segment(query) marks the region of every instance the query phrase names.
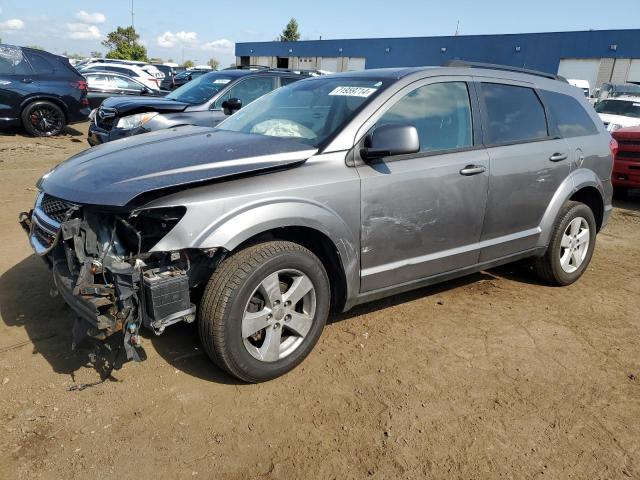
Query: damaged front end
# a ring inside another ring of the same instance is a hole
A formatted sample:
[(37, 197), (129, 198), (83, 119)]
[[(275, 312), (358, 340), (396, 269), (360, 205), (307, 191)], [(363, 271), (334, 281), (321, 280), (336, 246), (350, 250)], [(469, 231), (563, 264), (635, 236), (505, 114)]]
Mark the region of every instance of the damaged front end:
[(143, 325), (159, 336), (167, 326), (182, 321), (189, 323), (195, 320), (196, 308), (191, 299), (192, 292), (207, 279), (216, 262), (215, 250), (185, 250), (166, 252), (155, 252), (151, 249), (179, 222), (186, 212), (184, 207), (145, 209), (110, 208), (75, 204), (40, 192), (33, 210), (20, 214), (20, 223), (27, 232), (34, 251), (45, 260), (51, 269), (56, 290), (77, 315), (73, 331), (73, 347), (87, 336), (103, 340), (117, 333), (122, 334), (127, 359), (139, 361), (145, 359), (139, 332)]

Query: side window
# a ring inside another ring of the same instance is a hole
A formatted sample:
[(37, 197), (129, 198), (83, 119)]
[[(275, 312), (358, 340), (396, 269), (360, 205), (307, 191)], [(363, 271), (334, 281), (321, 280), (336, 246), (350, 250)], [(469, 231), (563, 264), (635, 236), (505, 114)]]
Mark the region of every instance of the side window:
[(542, 98), (549, 110), (558, 127), (560, 134), (566, 138), (598, 134), (597, 128), (593, 121), (582, 105), (574, 98), (568, 95), (549, 91), (540, 91)]
[(29, 52), (25, 52), (25, 55), (33, 68), (36, 74), (41, 74), (45, 75), (53, 73), (55, 67), (43, 56), (35, 53)]
[(137, 91), (142, 89), (142, 85), (138, 84), (138, 83), (123, 77), (113, 76), (112, 80), (116, 87), (116, 88), (121, 89), (135, 90)]
[(7, 49), (6, 56), (2, 50), (0, 50), (0, 74), (9, 75), (29, 75), (33, 74), (33, 71), (20, 50), (11, 48), (11, 50)]
[(471, 107), (467, 85), (464, 81), (432, 84), (417, 88), (405, 96), (392, 106), (377, 122), (377, 126), (391, 124), (408, 124), (416, 127), (419, 134), (421, 151), (438, 151), (465, 148), (473, 146), (473, 133)]
[(109, 80), (109, 76), (102, 74), (92, 74), (90, 75), (86, 75), (89, 89), (90, 88), (101, 90), (110, 89), (113, 87)]
[(496, 144), (535, 141), (548, 137), (548, 132), (545, 113), (544, 109), (534, 90), (530, 88), (501, 84), (489, 83), (482, 83), (482, 94), (484, 98), (488, 128), (486, 135), (488, 144)]
[(247, 105), (253, 101), (270, 92), (275, 88), (275, 77), (255, 76), (257, 77), (251, 77), (241, 81), (233, 87), (227, 92), (216, 102), (216, 106), (220, 108), (223, 101), (232, 98), (237, 98), (241, 100), (243, 107)]

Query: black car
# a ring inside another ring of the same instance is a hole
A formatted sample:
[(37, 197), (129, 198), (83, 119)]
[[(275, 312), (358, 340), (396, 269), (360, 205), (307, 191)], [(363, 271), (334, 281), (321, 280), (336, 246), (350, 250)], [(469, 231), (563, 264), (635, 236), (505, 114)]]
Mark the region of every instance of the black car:
[(106, 98), (128, 96), (137, 96), (160, 97), (166, 95), (167, 91), (159, 91), (151, 89), (134, 79), (128, 76), (108, 71), (87, 71), (84, 75), (88, 84), (88, 98), (90, 107), (93, 109), (97, 108)]
[(161, 64), (151, 64), (159, 70), (166, 76), (162, 80), (160, 86), (161, 90), (172, 90), (175, 88), (174, 81), (174, 77), (177, 75), (173, 67)]
[(117, 139), (166, 128), (184, 125), (215, 126), (224, 118), (260, 97), (280, 87), (308, 77), (287, 71), (266, 69), (261, 71), (241, 70), (229, 70), (209, 72), (170, 93), (163, 98), (151, 98), (144, 96), (106, 99), (97, 111), (88, 133), (88, 141), (91, 146)]
[(0, 44), (0, 128), (22, 126), (31, 134), (37, 136), (51, 136), (59, 134), (67, 124), (77, 123), (86, 120), (90, 112), (87, 96), (87, 81), (71, 65), (67, 58), (39, 50), (11, 45)]
[(210, 70), (198, 70), (192, 69), (194, 70), (186, 70), (179, 73), (174, 77), (173, 84), (173, 88), (177, 88), (184, 85), (194, 79), (212, 71)]

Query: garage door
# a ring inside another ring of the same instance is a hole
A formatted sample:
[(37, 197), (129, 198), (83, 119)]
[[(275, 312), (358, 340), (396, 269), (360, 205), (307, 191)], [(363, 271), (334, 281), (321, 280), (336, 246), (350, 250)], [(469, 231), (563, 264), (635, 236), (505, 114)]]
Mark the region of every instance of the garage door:
[(353, 71), (364, 70), (365, 68), (366, 59), (363, 57), (349, 57), (348, 62), (347, 70), (349, 71)]
[(598, 73), (600, 65), (600, 59), (561, 59), (558, 71), (558, 74), (568, 79), (572, 79), (587, 80), (589, 83), (592, 90), (597, 87)]
[(631, 62), (629, 69), (628, 76), (628, 80), (629, 82), (640, 83), (640, 59), (632, 59)]
[(336, 57), (322, 57), (321, 61), (321, 65), (320, 69), (323, 70), (333, 72), (337, 72), (338, 70), (338, 58)]

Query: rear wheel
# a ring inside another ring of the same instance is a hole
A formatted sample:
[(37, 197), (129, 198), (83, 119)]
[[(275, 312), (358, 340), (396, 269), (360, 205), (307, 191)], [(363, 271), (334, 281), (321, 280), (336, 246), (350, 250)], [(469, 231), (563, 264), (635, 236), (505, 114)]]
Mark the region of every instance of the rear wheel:
[(596, 224), (594, 215), (590, 208), (585, 204), (573, 201), (568, 201), (561, 211), (556, 222), (549, 246), (545, 255), (536, 261), (535, 268), (541, 278), (551, 284), (560, 285), (568, 285), (575, 282), (583, 274), (590, 262), (595, 247), (596, 235)]
[(66, 119), (63, 110), (57, 105), (48, 101), (36, 101), (26, 106), (22, 113), (22, 124), (27, 132), (35, 136), (42, 137), (59, 135), (62, 131), (66, 123)]
[(216, 364), (241, 380), (249, 382), (265, 381), (286, 373), (304, 360), (316, 343), (326, 322), (329, 310), (330, 290), (327, 274), (320, 260), (311, 252), (298, 244), (282, 241), (273, 241), (250, 246), (226, 259), (213, 274), (202, 298), (199, 321), (199, 334), (205, 350)]

